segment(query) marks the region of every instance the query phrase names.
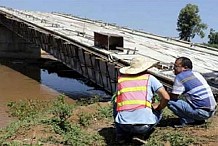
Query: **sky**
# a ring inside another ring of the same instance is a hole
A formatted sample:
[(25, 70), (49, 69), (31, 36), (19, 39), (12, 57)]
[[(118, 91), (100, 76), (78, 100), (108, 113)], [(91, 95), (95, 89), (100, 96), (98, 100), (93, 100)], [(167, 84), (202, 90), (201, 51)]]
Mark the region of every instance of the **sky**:
[(59, 12), (90, 19), (97, 20), (101, 20), (108, 23), (115, 23), (120, 26), (124, 26), (130, 28), (166, 37), (178, 37), (179, 35), (177, 29), (177, 21), (180, 10), (185, 7), (188, 3), (197, 5), (199, 9), (199, 14), (203, 23), (205, 23), (208, 25), (208, 29), (205, 31), (206, 35), (204, 39), (202, 39), (199, 37), (195, 37), (191, 42), (207, 43), (208, 39), (208, 35), (211, 28), (218, 32), (218, 0), (0, 0), (0, 6), (5, 6), (11, 8), (22, 10), (26, 10), (46, 12)]

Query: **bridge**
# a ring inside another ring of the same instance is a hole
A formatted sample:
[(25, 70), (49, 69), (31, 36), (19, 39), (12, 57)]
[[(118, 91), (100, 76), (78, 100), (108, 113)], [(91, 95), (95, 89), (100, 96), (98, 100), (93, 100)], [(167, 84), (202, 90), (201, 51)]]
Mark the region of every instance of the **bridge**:
[(161, 62), (147, 71), (157, 77), (165, 86), (170, 88), (172, 85), (174, 76), (172, 70), (173, 63), (177, 57), (182, 56), (189, 57), (193, 62), (194, 69), (201, 73), (205, 77), (212, 88), (216, 97), (218, 94), (218, 65), (218, 49), (183, 41), (177, 40), (173, 38), (159, 36), (141, 31), (119, 26), (115, 24), (111, 24), (97, 20), (92, 20), (67, 14), (57, 13), (47, 13), (12, 9), (4, 7), (0, 7), (0, 57), (19, 58), (40, 58), (41, 50), (45, 51), (53, 56), (69, 67), (76, 71), (85, 77), (103, 88), (110, 93), (113, 93), (116, 89), (116, 84), (118, 69), (123, 66), (129, 65), (129, 61), (134, 57), (138, 55), (144, 56), (148, 59)]

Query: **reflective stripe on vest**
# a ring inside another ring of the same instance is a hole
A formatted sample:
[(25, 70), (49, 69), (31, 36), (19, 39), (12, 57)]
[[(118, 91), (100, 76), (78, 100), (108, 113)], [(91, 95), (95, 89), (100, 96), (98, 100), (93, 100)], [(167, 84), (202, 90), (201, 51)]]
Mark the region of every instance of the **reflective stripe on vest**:
[(126, 92), (131, 92), (142, 91), (146, 91), (147, 87), (145, 86), (141, 86), (137, 87), (132, 87), (124, 88), (118, 91), (118, 95), (119, 95)]
[(144, 105), (147, 107), (151, 107), (151, 103), (147, 101), (143, 100), (127, 100), (129, 101), (125, 101), (117, 103), (118, 106), (129, 105), (137, 104)]
[(151, 107), (151, 103), (148, 101), (147, 100), (147, 88), (149, 75), (147, 74), (144, 75), (135, 77), (129, 76), (119, 77), (118, 81), (118, 85), (117, 104), (117, 111), (125, 110), (129, 110), (142, 108), (147, 107)]
[(149, 76), (140, 76), (136, 77), (122, 77), (118, 79), (118, 83), (120, 83), (126, 81), (130, 81), (143, 80), (147, 80)]

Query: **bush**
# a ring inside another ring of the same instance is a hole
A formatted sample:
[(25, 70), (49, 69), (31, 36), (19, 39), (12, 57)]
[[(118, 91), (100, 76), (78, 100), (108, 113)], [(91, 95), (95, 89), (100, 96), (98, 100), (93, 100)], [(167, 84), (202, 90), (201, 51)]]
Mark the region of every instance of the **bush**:
[(20, 120), (22, 120), (30, 118), (34, 118), (41, 112), (46, 108), (48, 107), (48, 103), (47, 102), (43, 102), (35, 100), (34, 101), (32, 100), (29, 100), (25, 101), (15, 102), (11, 102), (8, 104), (9, 110), (9, 114), (10, 114), (15, 117), (16, 117)]

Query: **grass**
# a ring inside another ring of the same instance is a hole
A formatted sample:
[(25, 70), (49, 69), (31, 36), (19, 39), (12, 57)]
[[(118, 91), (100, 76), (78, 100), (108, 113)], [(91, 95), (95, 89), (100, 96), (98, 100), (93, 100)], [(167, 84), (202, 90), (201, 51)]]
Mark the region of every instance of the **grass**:
[(188, 135), (183, 134), (182, 132), (176, 131), (175, 132), (167, 133), (162, 137), (164, 141), (169, 141), (171, 145), (172, 146), (188, 146), (196, 141), (196, 140)]
[(81, 126), (88, 127), (90, 124), (93, 118), (93, 116), (88, 113), (83, 113), (83, 112), (79, 114), (79, 123)]
[(153, 134), (152, 134), (148, 140), (148, 144), (147, 142), (146, 146), (160, 146), (168, 144), (167, 143), (171, 145), (169, 146), (188, 146), (194, 143), (196, 143), (196, 138), (189, 136), (191, 135), (186, 135), (185, 133), (175, 130), (177, 131), (162, 131), (158, 130)]
[[(77, 102), (76, 104), (67, 104), (65, 101), (65, 97), (62, 95), (58, 97), (57, 96), (56, 100), (48, 102), (36, 101), (31, 100), (18, 102), (9, 103), (8, 105), (10, 109), (10, 114), (18, 118), (18, 121), (12, 123), (5, 128), (0, 130), (0, 145), (10, 146), (21, 145), (44, 145), (48, 144), (59, 145), (81, 145), (79, 146), (92, 145), (98, 146), (107, 145), (116, 145), (115, 138), (115, 130), (113, 124), (112, 111), (112, 107), (111, 103), (101, 104), (100, 103), (97, 97), (88, 101)], [(164, 145), (168, 143), (172, 146), (184, 146), (198, 143), (198, 139), (186, 131), (182, 131), (175, 129), (167, 127), (166, 120), (175, 117), (170, 110), (166, 108), (163, 113), (163, 120), (166, 125), (162, 125), (160, 124), (147, 140), (147, 146), (159, 146)], [(30, 142), (25, 141), (29, 135), (27, 133), (31, 131), (36, 131), (41, 134), (37, 136)], [(91, 109), (92, 104), (95, 109), (91, 112), (86, 112), (80, 109)], [(36, 127), (41, 127), (42, 131), (37, 131)], [(209, 128), (211, 124), (207, 124), (204, 128)], [(77, 114), (77, 117), (72, 118)], [(104, 123), (110, 123), (108, 125)], [(102, 126), (106, 126), (103, 129)], [(79, 114), (74, 113), (78, 112)]]

